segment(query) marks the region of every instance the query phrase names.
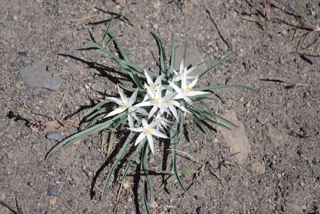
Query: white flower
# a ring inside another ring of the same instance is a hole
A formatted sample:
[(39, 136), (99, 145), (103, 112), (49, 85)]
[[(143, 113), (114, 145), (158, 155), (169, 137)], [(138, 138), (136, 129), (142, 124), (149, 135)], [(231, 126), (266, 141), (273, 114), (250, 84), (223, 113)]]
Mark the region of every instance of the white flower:
[(169, 109), (172, 114), (173, 114), (177, 121), (179, 120), (176, 107), (177, 107), (186, 112), (190, 113), (186, 108), (181, 105), (180, 104), (179, 102), (175, 100), (176, 98), (177, 93), (176, 92), (172, 92), (169, 88), (168, 90), (167, 88), (166, 95), (164, 98), (165, 101), (166, 99), (165, 106), (168, 110)]
[(193, 88), (196, 84), (198, 80), (198, 77), (195, 78), (192, 82), (188, 84), (187, 82), (186, 73), (185, 73), (182, 78), (181, 83), (181, 88), (180, 88), (175, 84), (172, 82), (169, 83), (172, 88), (177, 92), (175, 99), (184, 99), (187, 103), (192, 104), (192, 102), (190, 98), (188, 97), (191, 97), (201, 95), (208, 94), (211, 92), (198, 91), (194, 91), (192, 90)]
[(153, 136), (159, 137), (162, 138), (169, 138), (166, 135), (155, 129), (155, 128), (159, 123), (158, 119), (154, 121), (150, 124), (149, 125), (145, 119), (142, 119), (142, 127), (136, 128), (130, 128), (131, 131), (137, 132), (141, 132), (139, 136), (137, 138), (135, 142), (135, 145), (139, 144), (145, 137), (147, 137), (148, 143), (151, 150), (154, 155), (154, 141)]
[(135, 103), (138, 91), (138, 89), (136, 89), (129, 99), (124, 93), (122, 89), (118, 86), (118, 91), (120, 95), (121, 99), (110, 97), (106, 98), (109, 100), (119, 105), (119, 107), (112, 111), (108, 114), (104, 118), (116, 115), (121, 113), (128, 109), (128, 119), (129, 127), (134, 127), (134, 120), (138, 120), (136, 113), (138, 113), (146, 115), (148, 113), (143, 109), (132, 106)]
[(154, 82), (153, 80), (148, 73), (146, 69), (144, 69), (144, 73), (147, 80), (147, 84), (148, 84), (151, 90), (151, 91), (156, 92), (156, 91), (158, 88), (158, 87), (161, 83), (163, 76), (164, 75), (160, 75)]
[(197, 66), (193, 67), (192, 67), (188, 69), (186, 68), (188, 67), (184, 67), (184, 60), (182, 60), (180, 67), (179, 74), (177, 71), (173, 70), (173, 71), (175, 75), (175, 77), (173, 79), (174, 82), (181, 81), (183, 78), (185, 76), (187, 80), (192, 80), (196, 78), (196, 76), (189, 76), (191, 72), (193, 72), (196, 67)]
[(159, 108), (162, 115), (163, 112), (167, 112), (167, 109), (165, 105), (166, 100), (162, 97), (162, 92), (163, 88), (161, 82), (160, 82), (157, 88), (156, 92), (153, 92), (151, 88), (146, 84), (144, 85), (147, 90), (147, 94), (144, 102), (134, 105), (137, 107), (149, 106), (153, 106), (150, 112), (149, 113), (148, 119), (150, 119)]

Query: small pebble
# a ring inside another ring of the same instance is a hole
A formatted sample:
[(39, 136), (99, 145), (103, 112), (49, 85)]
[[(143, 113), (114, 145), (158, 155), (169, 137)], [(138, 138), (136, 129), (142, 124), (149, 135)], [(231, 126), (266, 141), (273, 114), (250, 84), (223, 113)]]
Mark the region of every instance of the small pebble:
[(207, 213), (207, 209), (202, 207), (198, 207), (196, 211), (197, 213), (198, 214), (206, 214)]
[(30, 187), (33, 187), (34, 185), (32, 181), (30, 181), (26, 184)]
[(187, 190), (188, 195), (191, 196), (195, 196), (196, 195), (195, 191), (191, 188)]
[(47, 194), (50, 196), (58, 196), (59, 194), (59, 188), (58, 187), (54, 185), (50, 185), (47, 190)]
[(51, 197), (49, 202), (52, 206), (53, 205), (56, 203), (57, 199), (56, 197)]
[(50, 97), (50, 93), (48, 92), (44, 92), (42, 93), (38, 96), (44, 99), (48, 99)]
[(68, 202), (67, 202), (70, 207), (74, 207), (77, 203), (78, 202), (74, 199), (69, 199)]
[(18, 54), (19, 56), (23, 56), (23, 57), (27, 56), (27, 52), (25, 51), (19, 51)]
[(79, 90), (77, 90), (72, 94), (72, 98), (77, 101), (80, 101), (81, 99), (81, 95)]
[(57, 132), (51, 131), (53, 132), (49, 132), (46, 134), (46, 138), (52, 140), (54, 140), (60, 142), (64, 139), (63, 138), (59, 132)]

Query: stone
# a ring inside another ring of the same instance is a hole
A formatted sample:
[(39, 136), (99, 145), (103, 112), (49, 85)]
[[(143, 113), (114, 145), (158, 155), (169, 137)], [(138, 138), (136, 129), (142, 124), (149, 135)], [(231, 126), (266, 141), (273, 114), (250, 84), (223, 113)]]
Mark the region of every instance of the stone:
[(221, 116), (238, 126), (237, 128), (230, 130), (227, 129), (223, 127), (218, 127), (224, 139), (227, 146), (232, 154), (237, 154), (232, 156), (240, 165), (244, 164), (248, 157), (251, 152), (251, 146), (248, 140), (244, 126), (237, 118), (236, 114), (234, 111), (230, 110), (225, 112)]
[(272, 124), (268, 123), (266, 124), (262, 127), (261, 132), (263, 137), (268, 137), (272, 139), (278, 140), (279, 141), (283, 140), (283, 136), (281, 132), (278, 129), (274, 128)]
[(255, 161), (251, 166), (253, 170), (259, 174), (264, 174), (266, 169), (264, 165), (261, 163), (257, 161)]
[(20, 69), (19, 73), (24, 82), (30, 87), (37, 87), (46, 88), (53, 91), (57, 90), (62, 86), (63, 80), (61, 77), (53, 77), (51, 73), (47, 71), (47, 65), (46, 61), (42, 60), (31, 65), (26, 66)]
[(50, 185), (47, 189), (47, 194), (50, 196), (58, 196), (59, 194), (59, 188), (58, 187), (54, 185)]
[(63, 138), (59, 132), (51, 131), (50, 131), (46, 134), (46, 138), (52, 140), (56, 140), (54, 141), (60, 142), (64, 139)]

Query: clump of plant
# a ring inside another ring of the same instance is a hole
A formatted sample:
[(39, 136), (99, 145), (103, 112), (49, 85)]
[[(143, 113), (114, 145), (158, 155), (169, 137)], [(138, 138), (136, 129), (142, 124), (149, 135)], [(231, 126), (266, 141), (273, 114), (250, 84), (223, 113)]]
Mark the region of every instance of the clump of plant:
[[(89, 123), (85, 129), (67, 138), (53, 147), (46, 155), (46, 159), (50, 157), (61, 148), (68, 146), (90, 135), (107, 130), (110, 134), (108, 145), (108, 151), (120, 148), (110, 164), (112, 164), (103, 184), (102, 198), (106, 196), (109, 183), (120, 162), (126, 161), (121, 176), (115, 179), (125, 180), (131, 167), (135, 166), (134, 162), (140, 163), (141, 175), (145, 176), (144, 209), (148, 211), (148, 202), (153, 203), (154, 199), (154, 186), (149, 171), (148, 158), (160, 150), (158, 141), (162, 141), (170, 153), (170, 172), (165, 183), (176, 179), (184, 192), (186, 189), (181, 180), (181, 175), (186, 174), (179, 171), (177, 161), (177, 150), (182, 142), (185, 131), (185, 117), (189, 116), (205, 135), (210, 139), (210, 129), (212, 125), (219, 125), (228, 128), (236, 127), (234, 124), (212, 112), (204, 101), (215, 94), (212, 90), (221, 88), (238, 87), (248, 87), (236, 85), (211, 85), (199, 88), (197, 81), (230, 57), (230, 52), (219, 61), (197, 75), (193, 73), (196, 68), (204, 62), (201, 62), (193, 67), (187, 66), (183, 59), (179, 70), (174, 70), (176, 45), (173, 35), (171, 36), (172, 42), (172, 48), (170, 61), (166, 62), (164, 49), (160, 39), (156, 34), (151, 33), (155, 39), (159, 50), (159, 72), (154, 72), (134, 64), (123, 48), (121, 44), (107, 26), (104, 31), (101, 44), (89, 39), (86, 43), (92, 48), (96, 48), (103, 52), (105, 58), (115, 61), (124, 69), (132, 81), (133, 87), (123, 84), (117, 84), (119, 97), (107, 97), (96, 105), (85, 115), (84, 122)], [(120, 143), (120, 147), (112, 143), (115, 136), (124, 136), (125, 141)], [(118, 53), (112, 52), (111, 44), (114, 44)]]

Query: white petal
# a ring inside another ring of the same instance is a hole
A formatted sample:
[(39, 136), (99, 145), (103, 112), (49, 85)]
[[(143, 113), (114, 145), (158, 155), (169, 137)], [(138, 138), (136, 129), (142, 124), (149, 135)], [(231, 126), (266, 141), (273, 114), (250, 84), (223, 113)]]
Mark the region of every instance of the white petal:
[(147, 81), (147, 82), (150, 86), (153, 82), (152, 78), (151, 78), (146, 69), (144, 69), (144, 71)]
[(181, 93), (181, 89), (176, 85), (172, 82), (169, 83), (172, 88), (178, 93)]
[(195, 79), (190, 83), (189, 88), (193, 88), (196, 84), (198, 80), (198, 77), (195, 78), (197, 79)]
[(146, 102), (139, 103), (134, 106), (135, 107), (139, 107), (150, 106), (154, 105), (149, 101), (144, 101)]
[(135, 142), (135, 146), (139, 144), (145, 137), (146, 136), (145, 133), (141, 133), (138, 137)]
[(142, 119), (142, 124), (144, 128), (144, 129), (148, 129), (149, 126), (146, 120), (144, 119)]
[(136, 100), (137, 94), (138, 93), (138, 89), (136, 89), (132, 95), (129, 100), (129, 104), (128, 102), (129, 106), (133, 105)]
[(200, 91), (191, 91), (186, 94), (189, 96), (195, 96), (207, 94), (210, 94), (210, 92)]
[(152, 136), (148, 135), (147, 134), (148, 143), (151, 150), (154, 155), (154, 141)]
[(122, 101), (122, 102), (127, 104), (128, 103), (128, 99), (121, 88), (118, 86), (118, 91), (121, 97)]
[(128, 120), (129, 126), (130, 128), (134, 128), (134, 118), (132, 114), (130, 114), (132, 115), (128, 114)]
[(169, 137), (159, 131), (155, 129), (150, 129), (152, 134), (152, 135), (162, 138), (167, 138)]
[(111, 101), (119, 105), (122, 105), (123, 103), (120, 99), (112, 97), (110, 97), (106, 98), (106, 99)]
[(107, 117), (113, 116), (122, 112), (126, 110), (126, 108), (119, 107), (121, 108), (117, 108), (108, 114), (107, 114), (106, 118)]
[(138, 128), (130, 128), (128, 129), (134, 132), (143, 132), (144, 130), (144, 128), (140, 127)]
[(148, 119), (150, 119), (158, 109), (158, 105), (154, 105), (149, 114)]
[(169, 105), (169, 108), (172, 113), (177, 120), (178, 121), (179, 120), (176, 109), (173, 105)]

